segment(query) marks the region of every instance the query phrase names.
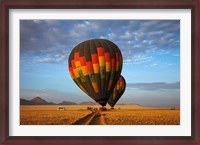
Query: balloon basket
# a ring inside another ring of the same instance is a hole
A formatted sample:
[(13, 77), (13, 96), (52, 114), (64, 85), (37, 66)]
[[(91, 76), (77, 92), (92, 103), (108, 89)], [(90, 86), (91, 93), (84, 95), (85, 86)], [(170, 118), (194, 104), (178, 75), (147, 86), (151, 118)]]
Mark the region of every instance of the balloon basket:
[(100, 113), (101, 112), (105, 111), (109, 111), (110, 110), (105, 107), (100, 107), (102, 108), (99, 108)]

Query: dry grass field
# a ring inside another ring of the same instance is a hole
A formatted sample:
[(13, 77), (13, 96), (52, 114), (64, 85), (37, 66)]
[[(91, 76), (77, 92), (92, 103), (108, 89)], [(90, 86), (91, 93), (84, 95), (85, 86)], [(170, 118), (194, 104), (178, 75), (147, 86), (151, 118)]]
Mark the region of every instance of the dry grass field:
[[(179, 109), (173, 110), (171, 110), (167, 108), (163, 109), (164, 108), (148, 108), (136, 105), (116, 105), (115, 109), (114, 110), (106, 111), (101, 112), (100, 115), (102, 116), (101, 121), (103, 118), (103, 122), (108, 125), (179, 125), (180, 123), (180, 111)], [(64, 106), (66, 110), (57, 110), (59, 106), (41, 106), (37, 105), (37, 106), (32, 105), (28, 106), (29, 105), (25, 105), (20, 107), (20, 124), (23, 125), (67, 125), (72, 124), (79, 120), (84, 118), (85, 121), (87, 115), (91, 114), (91, 111), (86, 109), (88, 106), (90, 107), (94, 107), (98, 108), (101, 106), (95, 105), (97, 106), (91, 105), (93, 106), (86, 105), (70, 105)], [(111, 108), (108, 105), (107, 108)]]
[(88, 114), (92, 112), (91, 111), (84, 109), (80, 109), (84, 107), (78, 106), (75, 107), (71, 106), (61, 106), (66, 108), (64, 109), (66, 110), (57, 110), (59, 106), (53, 106), (55, 105), (50, 106), (44, 105), (45, 106), (39, 105), (23, 105), (25, 106), (20, 106), (20, 124), (23, 125), (65, 125), (74, 123), (74, 122)]
[(106, 112), (104, 113), (105, 123), (111, 125), (179, 125), (180, 123), (180, 114), (179, 116), (180, 110), (174, 110), (156, 109), (131, 109), (129, 110), (119, 110), (115, 111), (115, 110), (108, 112)]

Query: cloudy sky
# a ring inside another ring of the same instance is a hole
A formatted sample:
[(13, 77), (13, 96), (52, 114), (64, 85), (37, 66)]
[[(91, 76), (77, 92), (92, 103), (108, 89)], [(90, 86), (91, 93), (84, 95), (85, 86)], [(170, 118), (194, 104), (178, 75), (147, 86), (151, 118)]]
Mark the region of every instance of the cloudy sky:
[(119, 101), (119, 103), (134, 103), (149, 106), (180, 106), (180, 20), (93, 20), (20, 20), (20, 97), (26, 99), (31, 99), (37, 96), (44, 98), (45, 100), (58, 103), (64, 100), (69, 101), (73, 101), (78, 103), (84, 101), (93, 101), (77, 87), (71, 78), (68, 71), (68, 57), (72, 49), (79, 43), (88, 39), (101, 38), (110, 40), (116, 44), (121, 50), (123, 57), (123, 67), (122, 74), (126, 80), (127, 86), (125, 93)]

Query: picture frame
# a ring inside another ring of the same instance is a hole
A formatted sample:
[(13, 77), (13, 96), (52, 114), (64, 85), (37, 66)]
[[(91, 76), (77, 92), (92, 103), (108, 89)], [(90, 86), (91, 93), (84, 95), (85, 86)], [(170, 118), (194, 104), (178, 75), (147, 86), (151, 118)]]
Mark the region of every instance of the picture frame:
[[(55, 1), (50, 0), (44, 1), (35, 0), (21, 1), (20, 0), (14, 1), (7, 1), (5, 0), (1, 2), (1, 70), (1, 135), (1, 144), (57, 144), (100, 144), (171, 144), (200, 144), (199, 133), (199, 109), (200, 111), (199, 104), (200, 106), (199, 97), (199, 82), (200, 84), (199, 75), (199, 65), (200, 61), (199, 54), (199, 14), (199, 0), (190, 0), (186, 1), (182, 0), (178, 0), (174, 1), (168, 0), (160, 1), (162, 0), (154, 0), (150, 1), (144, 0), (139, 1), (135, 0), (130, 1), (128, 0), (113, 0), (109, 1), (103, 0), (99, 1), (85, 0), (87, 1), (77, 0)], [(192, 75), (191, 82), (192, 92), (191, 96), (192, 102), (192, 119), (191, 117), (192, 125), (192, 136), (52, 136), (9, 136), (9, 130), (12, 129), (9, 125), (9, 79), (9, 35), (9, 10), (12, 9), (191, 9), (192, 15), (192, 29), (191, 27), (192, 36), (191, 41), (192, 39), (192, 58), (191, 63), (192, 69), (191, 71)]]

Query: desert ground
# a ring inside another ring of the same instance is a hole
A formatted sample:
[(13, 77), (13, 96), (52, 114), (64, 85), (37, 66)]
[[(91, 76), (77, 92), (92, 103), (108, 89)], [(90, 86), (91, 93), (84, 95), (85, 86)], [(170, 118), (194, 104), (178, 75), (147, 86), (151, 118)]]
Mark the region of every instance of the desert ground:
[(165, 108), (153, 108), (145, 107), (138, 105), (116, 105), (114, 109), (110, 109), (109, 105), (105, 107), (110, 110), (104, 111), (98, 109), (102, 106), (94, 105), (20, 105), (20, 125), (180, 125), (180, 109), (176, 108), (175, 109)]

